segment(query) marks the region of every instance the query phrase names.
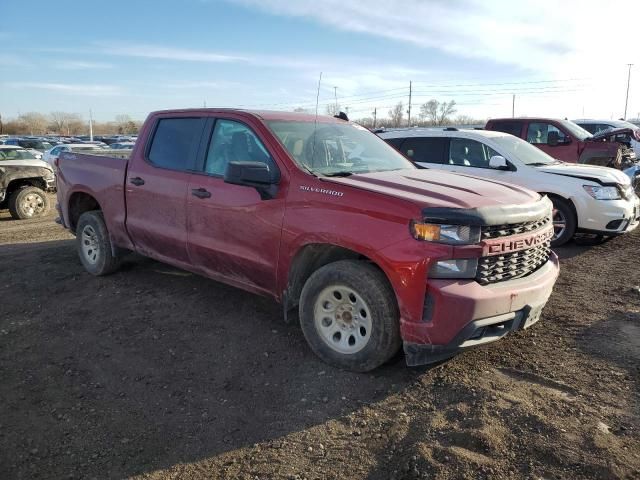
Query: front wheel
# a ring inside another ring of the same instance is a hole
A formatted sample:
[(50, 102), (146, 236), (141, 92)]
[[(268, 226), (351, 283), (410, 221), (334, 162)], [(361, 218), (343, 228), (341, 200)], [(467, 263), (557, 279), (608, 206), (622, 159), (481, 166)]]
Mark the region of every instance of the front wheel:
[(324, 361), (339, 368), (361, 372), (369, 371), (381, 365), (393, 357), (400, 347), (399, 314), (395, 295), (383, 273), (372, 264), (362, 261), (345, 260), (332, 263), (320, 268), (310, 276), (302, 291), (300, 302), (300, 321), (304, 335), (312, 350)]
[(14, 219), (26, 219), (38, 217), (43, 215), (49, 210), (49, 201), (45, 192), (39, 188), (30, 186), (15, 190), (8, 199), (9, 212)]
[(576, 215), (571, 206), (565, 200), (556, 197), (551, 198), (553, 205), (553, 219), (554, 235), (551, 241), (551, 245), (554, 247), (560, 246), (566, 243), (574, 236), (577, 226), (577, 220)]
[(93, 275), (98, 276), (106, 275), (115, 271), (119, 265), (118, 259), (113, 255), (111, 243), (102, 212), (98, 211), (90, 211), (82, 214), (79, 219), (76, 230), (76, 241), (77, 249), (81, 262), (87, 271)]

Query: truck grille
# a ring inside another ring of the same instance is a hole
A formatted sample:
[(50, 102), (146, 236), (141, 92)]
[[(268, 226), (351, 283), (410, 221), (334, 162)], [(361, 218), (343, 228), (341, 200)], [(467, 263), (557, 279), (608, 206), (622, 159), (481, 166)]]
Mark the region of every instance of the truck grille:
[(476, 277), (476, 281), (482, 285), (485, 285), (518, 278), (526, 276), (534, 272), (542, 266), (548, 261), (550, 254), (550, 244), (548, 242), (544, 244), (524, 250), (498, 255), (483, 257), (479, 259)]
[(481, 240), (493, 239), (508, 236), (516, 235), (535, 231), (546, 226), (551, 223), (551, 217), (548, 216), (538, 220), (515, 224), (498, 225), (482, 227)]

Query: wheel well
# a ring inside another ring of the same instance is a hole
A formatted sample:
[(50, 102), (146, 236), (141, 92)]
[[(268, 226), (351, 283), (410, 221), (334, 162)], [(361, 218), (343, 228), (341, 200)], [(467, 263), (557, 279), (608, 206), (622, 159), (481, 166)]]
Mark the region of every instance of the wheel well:
[(78, 220), (82, 214), (88, 211), (101, 210), (99, 203), (90, 194), (79, 192), (72, 195), (69, 201), (69, 208), (68, 210), (70, 227), (71, 231), (75, 232)]
[(36, 177), (31, 178), (21, 178), (10, 182), (6, 189), (6, 197), (8, 198), (11, 194), (20, 189), (26, 187), (31, 186), (39, 188), (43, 190), (47, 189), (46, 182), (42, 178)]
[(554, 197), (565, 202), (569, 205), (573, 212), (577, 221), (578, 221), (578, 217), (576, 208), (572, 200), (568, 198), (566, 198), (556, 194), (545, 192), (539, 192), (543, 195), (547, 195), (551, 201)]
[(283, 303), (285, 315), (290, 310), (298, 306), (302, 290), (309, 277), (318, 269), (330, 263), (342, 260), (361, 260), (369, 262), (383, 272), (377, 264), (367, 257), (355, 251), (339, 246), (328, 244), (309, 244), (296, 253), (289, 270), (288, 285), (283, 298)]

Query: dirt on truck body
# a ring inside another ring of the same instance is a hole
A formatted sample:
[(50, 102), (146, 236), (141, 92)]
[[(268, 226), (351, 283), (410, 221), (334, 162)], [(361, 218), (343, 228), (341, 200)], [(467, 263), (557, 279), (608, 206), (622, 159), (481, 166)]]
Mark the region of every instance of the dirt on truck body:
[(308, 350), (297, 324), (283, 324), (280, 306), (271, 300), (138, 256), (129, 256), (119, 273), (99, 279), (88, 276), (76, 258), (72, 236), (53, 223), (54, 216), (16, 222), (0, 211), (0, 399), (0, 479), (22, 478), (269, 479), (542, 479), (635, 479), (640, 477), (640, 277), (636, 262), (640, 230), (595, 247), (568, 246), (557, 250), (563, 266), (554, 292), (539, 323), (498, 343), (470, 351), (430, 368), (406, 368), (402, 356), (368, 375), (331, 369)]

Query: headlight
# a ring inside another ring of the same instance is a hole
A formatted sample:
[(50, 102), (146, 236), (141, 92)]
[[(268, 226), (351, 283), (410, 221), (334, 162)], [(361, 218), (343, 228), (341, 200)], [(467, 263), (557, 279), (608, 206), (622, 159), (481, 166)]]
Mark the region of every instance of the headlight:
[(429, 241), (447, 244), (472, 244), (480, 242), (480, 226), (474, 226), (437, 224), (412, 222), (411, 227), (412, 236), (419, 240)]
[(614, 186), (596, 186), (584, 185), (583, 187), (588, 194), (594, 198), (598, 200), (617, 200), (621, 199), (620, 192), (618, 188)]
[(429, 277), (434, 278), (474, 278), (476, 275), (478, 260), (477, 258), (472, 258), (470, 259), (456, 259), (439, 261), (433, 264), (429, 272)]

